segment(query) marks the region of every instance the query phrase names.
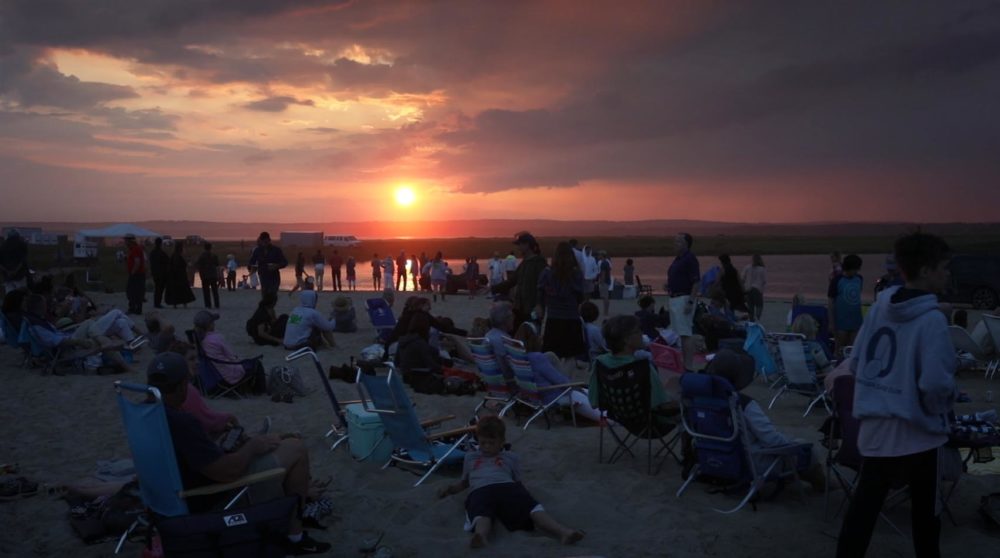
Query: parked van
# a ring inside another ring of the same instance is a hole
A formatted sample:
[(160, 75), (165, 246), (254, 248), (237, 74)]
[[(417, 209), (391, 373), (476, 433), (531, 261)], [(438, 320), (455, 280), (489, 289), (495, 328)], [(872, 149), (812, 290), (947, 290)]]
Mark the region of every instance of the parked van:
[(335, 235), (333, 236), (325, 236), (323, 244), (329, 247), (353, 247), (358, 246), (361, 242), (358, 238), (352, 235)]

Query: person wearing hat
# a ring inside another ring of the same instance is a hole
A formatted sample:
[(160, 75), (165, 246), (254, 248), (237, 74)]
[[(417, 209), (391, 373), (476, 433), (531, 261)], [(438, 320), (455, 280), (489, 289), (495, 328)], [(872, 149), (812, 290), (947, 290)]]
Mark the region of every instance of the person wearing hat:
[(220, 315), (206, 310), (201, 310), (194, 317), (195, 332), (200, 340), (202, 350), (209, 359), (216, 361), (214, 365), (224, 380), (233, 386), (249, 375), (253, 376), (248, 386), (253, 394), (263, 394), (266, 390), (266, 374), (259, 359), (242, 359), (233, 351), (224, 338), (215, 328), (215, 322), (219, 319)]
[(515, 315), (515, 328), (525, 321), (531, 319), (539, 300), (538, 280), (542, 272), (548, 265), (541, 253), (540, 245), (530, 232), (522, 231), (515, 236), (514, 243), (522, 253), (522, 260), (508, 280), (492, 287), (490, 292), (507, 295), (511, 290), (516, 289), (511, 300)]
[(283, 344), (287, 350), (296, 350), (307, 346), (317, 350), (324, 345), (331, 347), (336, 346), (332, 334), (336, 327), (335, 320), (326, 318), (316, 310), (317, 300), (317, 293), (313, 290), (303, 290), (299, 296), (300, 305), (294, 309), (289, 316), (284, 333)]
[(338, 296), (332, 303), (333, 314), (332, 315), (336, 325), (336, 331), (344, 333), (352, 333), (357, 331), (356, 312), (350, 298), (343, 296)]
[(125, 235), (124, 239), (127, 250), (126, 262), (128, 277), (126, 291), (128, 302), (128, 314), (141, 315), (145, 292), (146, 270), (146, 259), (142, 247), (137, 244), (135, 235), (130, 233)]
[(252, 252), (247, 267), (250, 274), (257, 273), (260, 282), (262, 295), (265, 291), (277, 293), (280, 286), (280, 269), (287, 267), (288, 262), (283, 252), (279, 247), (272, 245), (270, 234), (266, 231), (262, 231), (258, 238), (257, 245)]
[[(809, 483), (816, 490), (823, 490), (825, 486), (825, 477), (821, 460), (813, 455), (813, 444), (789, 437), (778, 431), (774, 424), (755, 400), (741, 391), (753, 382), (755, 361), (748, 354), (727, 349), (720, 349), (706, 368), (706, 373), (719, 376), (727, 380), (738, 394), (739, 405), (744, 417), (751, 449), (755, 451), (781, 447), (798, 446), (800, 451), (796, 461), (796, 469), (801, 479)], [(755, 463), (758, 473), (770, 465), (773, 455), (763, 456)]]
[[(251, 500), (262, 501), (288, 495), (298, 495), (300, 507), (305, 505), (311, 483), (308, 452), (300, 439), (269, 434), (250, 437), (240, 448), (230, 453), (225, 453), (209, 438), (196, 418), (182, 409), (187, 396), (190, 376), (187, 361), (178, 353), (166, 352), (156, 356), (147, 368), (147, 382), (160, 391), (173, 447), (184, 488), (188, 490), (215, 483), (231, 483), (246, 475), (281, 467), (286, 471), (282, 480), (252, 484), (249, 490)], [(330, 550), (330, 544), (312, 539), (304, 530), (300, 512), (290, 518), (287, 552), (297, 555), (322, 553)], [(217, 501), (207, 501), (203, 498), (193, 498), (186, 501), (193, 511), (202, 511), (216, 507)]]

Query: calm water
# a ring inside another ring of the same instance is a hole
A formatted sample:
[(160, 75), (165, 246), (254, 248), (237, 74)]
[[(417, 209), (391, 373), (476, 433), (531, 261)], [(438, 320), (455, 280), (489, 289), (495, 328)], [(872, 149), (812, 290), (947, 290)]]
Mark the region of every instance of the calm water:
[[(767, 285), (764, 295), (769, 298), (789, 299), (797, 293), (803, 294), (808, 300), (815, 301), (825, 300), (830, 270), (829, 254), (816, 255), (787, 255), (765, 256), (764, 261), (767, 271)], [(662, 294), (668, 268), (673, 257), (641, 257), (633, 258), (637, 273), (644, 284), (652, 284), (655, 294)], [(870, 255), (861, 255), (864, 262), (861, 273), (865, 280), (863, 300), (871, 303), (875, 281), (884, 273), (883, 266), (885, 255)], [(361, 261), (357, 265), (358, 289), (369, 291), (372, 287), (370, 261)], [(292, 266), (282, 270), (282, 289), (291, 289), (295, 283)], [(702, 273), (719, 262), (716, 256), (701, 256), (699, 261)], [(612, 258), (613, 274), (620, 281), (626, 258)], [(739, 272), (752, 260), (749, 256), (733, 256), (733, 263)], [(461, 271), (464, 260), (448, 260), (449, 265), (457, 272)], [(485, 274), (488, 260), (479, 260), (481, 272)], [(325, 283), (329, 289), (331, 271), (327, 269)], [(312, 264), (306, 266), (306, 273), (313, 274)], [(241, 268), (239, 275), (245, 274), (245, 268)], [(413, 290), (412, 285), (408, 285), (408, 290)], [(347, 273), (342, 270), (342, 278)]]

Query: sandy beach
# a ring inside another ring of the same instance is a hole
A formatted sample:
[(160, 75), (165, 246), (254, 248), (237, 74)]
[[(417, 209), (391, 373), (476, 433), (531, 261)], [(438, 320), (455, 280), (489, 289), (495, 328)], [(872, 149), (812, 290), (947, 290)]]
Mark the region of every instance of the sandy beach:
[[(586, 538), (573, 548), (541, 535), (498, 529), (491, 546), (473, 553), (462, 529), (464, 495), (438, 500), (435, 489), (458, 478), (456, 469), (435, 475), (421, 487), (411, 488), (417, 477), (396, 467), (383, 470), (376, 464), (355, 462), (343, 448), (331, 452), (324, 437), (332, 417), (331, 405), (320, 390), (289, 404), (274, 403), (264, 396), (241, 401), (226, 399), (210, 402), (213, 407), (234, 413), (248, 426), (270, 415), (276, 432), (301, 432), (310, 451), (314, 478), (333, 477), (328, 496), (336, 505), (327, 530), (315, 536), (334, 544), (329, 556), (357, 556), (360, 543), (377, 531), (386, 531), (384, 542), (396, 557), (480, 556), (485, 557), (583, 556), (634, 557), (738, 556), (743, 557), (832, 556), (842, 517), (826, 519), (823, 494), (807, 491), (801, 500), (795, 490), (785, 490), (773, 499), (731, 515), (718, 514), (710, 508), (735, 506), (735, 497), (708, 493), (705, 485), (696, 484), (679, 499), (674, 495), (681, 482), (679, 466), (670, 461), (656, 477), (645, 474), (644, 448), (636, 461), (627, 458), (613, 464), (598, 464), (598, 427), (574, 427), (566, 420), (556, 420), (549, 430), (537, 423), (524, 433), (508, 418), (508, 440), (521, 456), (527, 488), (561, 522), (586, 531)], [(136, 374), (113, 376), (47, 376), (17, 367), (18, 353), (0, 346), (0, 365), (5, 383), (0, 400), (0, 462), (19, 464), (20, 474), (50, 486), (93, 475), (98, 460), (129, 457), (112, 385), (115, 379), (142, 381), (152, 354), (147, 348), (137, 353)], [(110, 556), (114, 543), (85, 546), (70, 529), (65, 502), (41, 493), (31, 498), (0, 504), (0, 556)], [(998, 474), (964, 474), (949, 505), (958, 525), (943, 519), (941, 542), (943, 555), (973, 554), (987, 557), (998, 544), (997, 531), (988, 531), (976, 510), (981, 495), (1000, 490)], [(259, 298), (258, 291), (222, 292), (219, 328), (242, 357), (263, 353), (266, 368), (284, 363), (285, 352), (279, 348), (254, 346), (243, 329)], [(363, 309), (370, 292), (350, 293), (358, 313), (359, 332), (336, 335), (337, 348), (319, 353), (325, 368), (346, 363), (373, 340), (374, 331)], [(787, 395), (768, 413), (784, 432), (818, 443), (818, 428), (826, 416), (822, 409), (802, 419), (803, 398)], [(880, 521), (868, 556), (910, 556), (909, 505), (903, 504), (887, 513), (908, 535), (903, 539)], [(414, 395), (421, 417), (451, 413), (458, 417), (445, 426), (460, 426), (468, 420), (479, 398)], [(469, 328), (474, 317), (486, 316), (490, 300), (457, 295), (434, 304), (433, 313), (452, 317), (460, 327)], [(986, 390), (1000, 390), (1000, 384), (986, 382), (980, 374), (963, 373), (958, 384), (973, 400), (955, 407), (959, 414), (995, 407), (985, 401)], [(782, 301), (768, 301), (762, 321), (769, 330), (783, 330), (788, 304)], [(180, 330), (188, 329), (200, 303), (184, 309), (165, 309), (161, 314)], [(322, 389), (309, 360), (297, 363), (308, 386)], [(340, 399), (357, 399), (356, 386), (335, 381), (333, 386)], [(98, 303), (125, 307), (125, 295), (93, 295)], [(612, 314), (635, 311), (635, 301), (612, 301)], [(747, 393), (766, 403), (767, 388), (756, 382)], [(296, 302), (282, 292), (277, 312), (288, 312)], [(829, 515), (839, 506), (844, 493), (832, 492)], [(335, 294), (321, 293), (320, 308), (328, 310)], [(139, 556), (140, 544), (129, 543), (123, 555)], [(399, 294), (395, 308), (398, 316), (405, 294)], [(978, 313), (970, 312), (970, 326), (978, 321)]]

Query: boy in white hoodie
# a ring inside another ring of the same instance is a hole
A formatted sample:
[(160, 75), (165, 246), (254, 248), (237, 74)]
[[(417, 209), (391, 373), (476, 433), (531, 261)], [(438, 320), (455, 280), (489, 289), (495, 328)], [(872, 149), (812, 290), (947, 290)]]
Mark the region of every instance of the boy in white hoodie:
[(917, 558), (940, 556), (939, 541), (940, 521), (937, 509), (938, 449), (947, 442), (949, 431), (948, 416), (955, 398), (955, 350), (949, 338), (947, 317), (939, 310), (936, 294), (946, 289), (949, 283), (949, 248), (942, 238), (919, 232), (900, 238), (895, 245), (895, 258), (905, 277), (905, 285), (886, 289), (871, 308), (856, 339), (850, 366), (856, 377), (854, 414), (860, 421), (858, 445), (864, 459), (856, 492), (844, 520), (838, 542), (837, 557), (864, 557), (880, 511), (891, 484), (899, 480), (909, 485), (911, 495), (913, 543)]

